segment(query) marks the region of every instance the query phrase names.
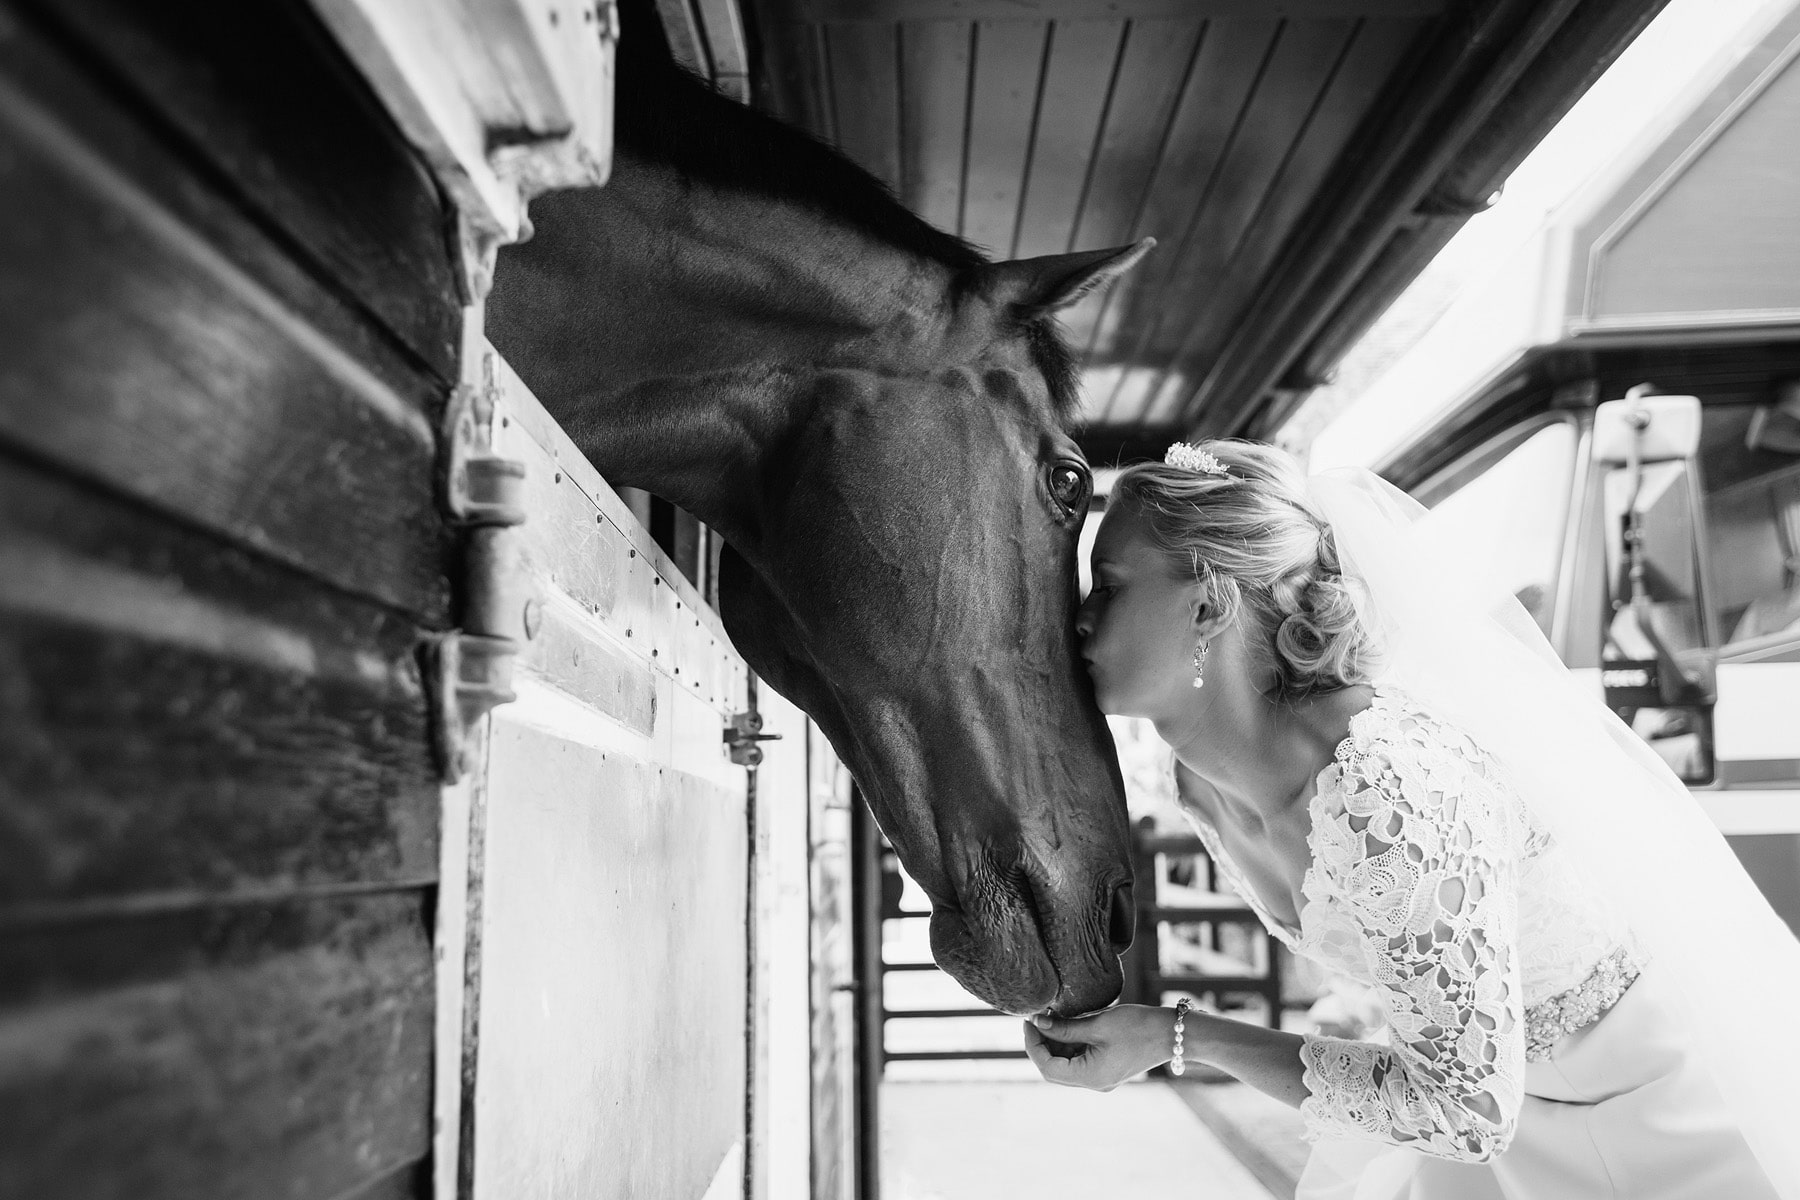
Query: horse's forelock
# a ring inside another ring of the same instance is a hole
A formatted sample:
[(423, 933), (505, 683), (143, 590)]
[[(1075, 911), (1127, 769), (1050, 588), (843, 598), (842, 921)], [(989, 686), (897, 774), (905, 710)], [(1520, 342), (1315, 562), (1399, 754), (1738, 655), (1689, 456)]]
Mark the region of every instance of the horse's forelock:
[(1052, 315), (1041, 315), (1029, 321), (1024, 329), (1033, 362), (1044, 377), (1056, 417), (1066, 425), (1074, 420), (1080, 405), (1078, 357), (1069, 343), (1060, 323)]

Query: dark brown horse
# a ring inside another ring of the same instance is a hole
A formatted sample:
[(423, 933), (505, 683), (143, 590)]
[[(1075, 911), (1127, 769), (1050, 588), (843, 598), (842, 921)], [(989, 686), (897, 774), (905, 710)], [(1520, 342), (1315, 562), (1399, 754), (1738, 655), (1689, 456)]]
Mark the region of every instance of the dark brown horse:
[(1054, 328), (1054, 313), (1129, 268), (1148, 246), (998, 263), (923, 223), (848, 160), (792, 129), (721, 97), (664, 62), (627, 56), (620, 64), (618, 158), (607, 188), (545, 196), (534, 203), (535, 238), (503, 256), (488, 310), (490, 337), (611, 483), (654, 491), (708, 523), (728, 541), (720, 601), (728, 631), (751, 666), (816, 720), (845, 760), (906, 868), (931, 896), (933, 953), (969, 990), (1008, 1012), (1088, 1011), (1116, 998), (1132, 926), (1127, 818), (1113, 748), (1072, 642), (1075, 537), (1089, 498), (1089, 471), (1066, 426), (1075, 402), (1073, 361)]

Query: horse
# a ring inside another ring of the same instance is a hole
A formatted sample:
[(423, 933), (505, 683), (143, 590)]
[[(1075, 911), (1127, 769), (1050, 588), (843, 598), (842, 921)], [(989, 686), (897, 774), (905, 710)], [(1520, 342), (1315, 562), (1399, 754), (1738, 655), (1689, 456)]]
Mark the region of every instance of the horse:
[(615, 165), (605, 188), (551, 193), (533, 201), (533, 237), (502, 255), (487, 303), (487, 335), (613, 486), (645, 489), (682, 507), (723, 537), (719, 606), (728, 633), (752, 670), (804, 710), (828, 736), (906, 869), (931, 898), (931, 946), (938, 963), (982, 1001), (1013, 1014), (1089, 1012), (1115, 1000), (1134, 923), (1128, 822), (1119, 765), (1074, 643), (1076, 537), (1090, 501), (1091, 473), (1069, 430), (1078, 399), (1074, 357), (1056, 330), (1055, 314), (1129, 269), (1151, 244), (998, 263), (916, 217), (873, 177), (806, 133), (720, 95), (670, 61), (620, 47)]

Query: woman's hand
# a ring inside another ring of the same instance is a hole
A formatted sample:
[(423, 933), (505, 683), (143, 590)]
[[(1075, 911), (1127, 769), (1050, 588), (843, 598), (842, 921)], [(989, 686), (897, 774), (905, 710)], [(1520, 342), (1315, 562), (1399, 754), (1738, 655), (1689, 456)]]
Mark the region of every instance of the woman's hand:
[(1126, 1003), (1085, 1018), (1063, 1020), (1040, 1015), (1025, 1022), (1026, 1051), (1045, 1079), (1056, 1083), (1104, 1092), (1172, 1058), (1174, 1010)]

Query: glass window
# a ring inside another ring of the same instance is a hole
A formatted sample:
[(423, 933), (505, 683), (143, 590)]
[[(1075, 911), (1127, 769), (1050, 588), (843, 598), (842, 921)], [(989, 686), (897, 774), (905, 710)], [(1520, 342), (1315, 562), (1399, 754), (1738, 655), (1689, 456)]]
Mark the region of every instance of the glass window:
[(1492, 594), (1516, 596), (1548, 636), (1554, 611), (1558, 570), (1568, 518), (1577, 436), (1573, 422), (1561, 421), (1540, 428), (1497, 458), (1484, 462), (1479, 455), (1468, 465), (1466, 478), (1449, 480), (1452, 490), (1440, 496), (1418, 527), (1427, 552), (1438, 562)]

